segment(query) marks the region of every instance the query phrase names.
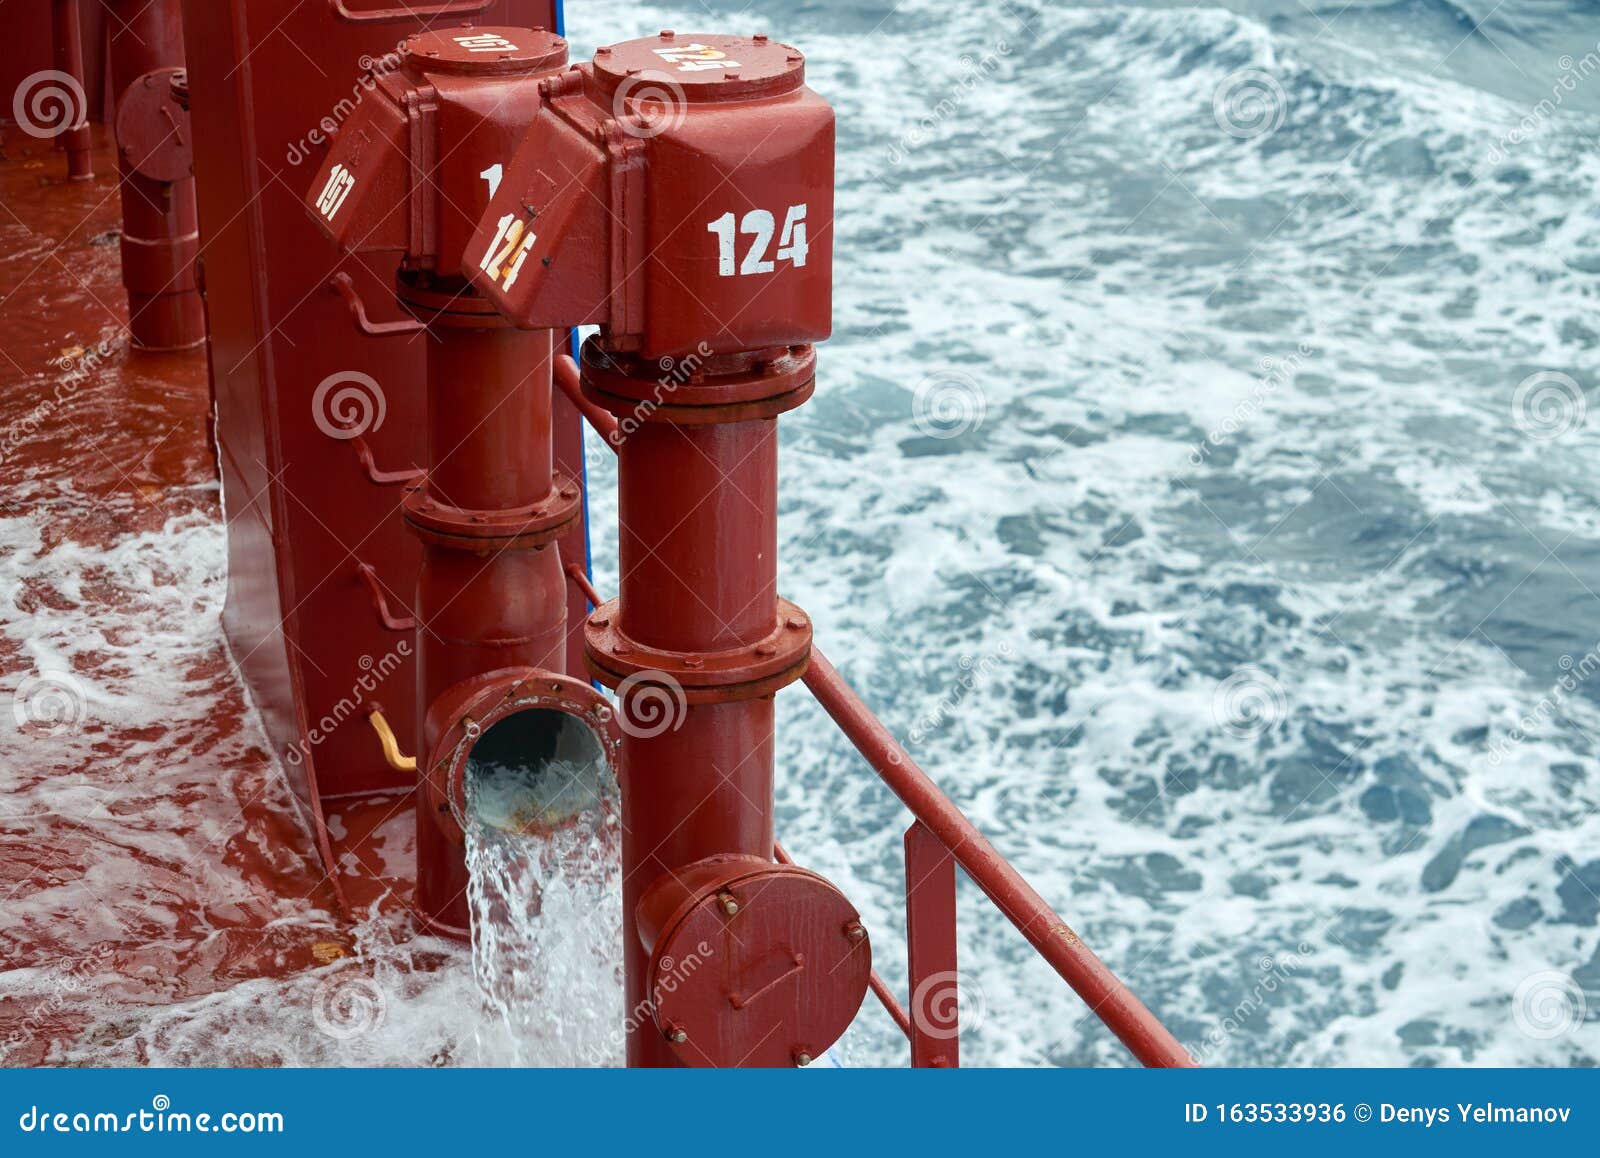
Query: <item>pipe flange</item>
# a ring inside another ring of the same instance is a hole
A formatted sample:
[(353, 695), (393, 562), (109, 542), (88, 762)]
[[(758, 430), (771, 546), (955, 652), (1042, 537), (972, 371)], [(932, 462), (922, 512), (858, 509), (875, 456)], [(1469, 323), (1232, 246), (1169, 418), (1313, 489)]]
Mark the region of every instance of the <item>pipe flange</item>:
[(462, 509), (437, 501), (424, 486), (409, 492), (404, 502), (404, 519), (412, 531), (425, 541), (441, 546), (481, 553), (511, 549), (530, 549), (543, 546), (559, 538), (583, 512), (582, 486), (569, 477), (558, 472), (552, 476), (552, 489), (542, 501), (524, 507), (483, 511)]
[(709, 704), (735, 702), (771, 695), (801, 678), (809, 665), (812, 643), (812, 626), (808, 616), (795, 604), (780, 598), (777, 602), (775, 627), (764, 638), (745, 646), (717, 651), (689, 652), (645, 646), (625, 635), (619, 624), (620, 600), (614, 599), (593, 610), (584, 626), (586, 663), (593, 677), (612, 689), (670, 682), (676, 684), (685, 704)]
[(610, 703), (587, 683), (568, 676), (529, 667), (515, 667), (488, 672), (455, 684), (439, 695), (429, 707), (424, 724), (424, 751), (419, 755), (422, 790), (426, 814), (432, 816), (450, 843), (460, 846), (464, 841), (463, 819), (466, 813), (465, 777), (467, 758), (474, 744), (490, 728), (513, 714), (530, 710), (563, 712), (579, 719), (595, 732), (606, 760), (620, 782), (624, 777), (622, 734)]
[(425, 271), (403, 270), (396, 277), (396, 294), (403, 307), (425, 325), (452, 328), (483, 329), (509, 328), (511, 324), (481, 295), (458, 278), (444, 278)]
[(719, 424), (776, 417), (803, 404), (814, 394), (816, 359), (814, 346), (800, 345), (741, 355), (694, 355), (654, 362), (604, 350), (594, 336), (581, 349), (581, 387), (586, 398), (622, 419), (640, 422), (665, 422), (681, 425)]

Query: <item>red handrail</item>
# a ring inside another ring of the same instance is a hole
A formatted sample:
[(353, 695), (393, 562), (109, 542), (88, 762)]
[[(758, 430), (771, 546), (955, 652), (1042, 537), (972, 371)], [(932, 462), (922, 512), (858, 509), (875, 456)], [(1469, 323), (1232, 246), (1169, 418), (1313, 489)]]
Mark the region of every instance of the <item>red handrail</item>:
[[(1193, 1067), (1197, 1063), (1171, 1033), (1108, 968), (970, 822), (917, 764), (819, 651), (814, 648), (804, 682), (830, 717), (921, 825), (938, 840), (972, 880), (1087, 1004), (1092, 1012), (1148, 1067)], [(555, 381), (615, 452), (618, 420), (581, 396), (579, 367), (569, 355), (555, 358)], [(949, 909), (948, 919), (953, 927), (953, 895), (942, 890), (937, 905)], [(909, 1023), (902, 1014), (895, 1019), (916, 1041), (916, 1009)], [(581, 582), (592, 603), (599, 602), (585, 578)], [(874, 986), (880, 998), (893, 1003), (892, 996)], [(569, 567), (568, 573), (577, 583), (582, 572)], [(913, 976), (913, 1005), (917, 982)]]

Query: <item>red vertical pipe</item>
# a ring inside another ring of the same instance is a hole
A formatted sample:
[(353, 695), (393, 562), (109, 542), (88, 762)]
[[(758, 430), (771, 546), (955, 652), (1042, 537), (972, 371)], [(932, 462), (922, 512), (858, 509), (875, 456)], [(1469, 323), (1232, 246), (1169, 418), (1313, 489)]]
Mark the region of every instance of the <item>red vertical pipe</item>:
[[(695, 426), (647, 422), (629, 435), (619, 449), (620, 612), (627, 637), (643, 644), (687, 653), (722, 651), (757, 642), (776, 627), (776, 423), (771, 419)], [(773, 847), (774, 699), (770, 696), (685, 707), (680, 726), (652, 734), (630, 734), (626, 741), (630, 770), (623, 847), (623, 905), (627, 926), (625, 971), (629, 1009), (646, 1007), (647, 954), (632, 925), (640, 895), (660, 875), (711, 855), (741, 853), (770, 859)], [(670, 1047), (647, 1018), (628, 1040), (628, 1059), (631, 1066), (678, 1065)]]
[(908, 970), (911, 1001), (909, 1034), (913, 1067), (952, 1068), (959, 1065), (959, 1039), (955, 862), (946, 848), (922, 821), (915, 821), (904, 836), (906, 883)]
[(56, 68), (71, 77), (84, 97), (83, 107), (77, 110), (79, 121), (63, 134), (61, 140), (67, 155), (69, 180), (77, 182), (93, 179), (92, 142), (88, 118), (88, 102), (83, 49), (79, 0), (54, 0), (54, 43)]
[[(135, 347), (159, 350), (189, 348), (205, 340), (205, 319), (195, 270), (199, 241), (193, 178), (172, 182), (159, 181), (133, 170), (126, 155), (121, 158), (123, 224), (122, 247), (123, 277), (129, 300), (130, 327)], [(110, 67), (118, 102), (147, 72), (183, 66), (184, 48), (178, 0), (104, 0), (109, 11)]]
[[(524, 665), (565, 673), (567, 584), (556, 544), (509, 548), (488, 537), (474, 538), (474, 515), (526, 507), (548, 497), (552, 488), (551, 396), (551, 337), (550, 332), (435, 325), (428, 335), (429, 459), (425, 496), (459, 516), (460, 535), (424, 535), (417, 593), (419, 721), (438, 696), (458, 681), (505, 667)], [(423, 920), (439, 933), (464, 937), (469, 927), (468, 876), (462, 848), (450, 840), (422, 802), (417, 815), (417, 905)]]

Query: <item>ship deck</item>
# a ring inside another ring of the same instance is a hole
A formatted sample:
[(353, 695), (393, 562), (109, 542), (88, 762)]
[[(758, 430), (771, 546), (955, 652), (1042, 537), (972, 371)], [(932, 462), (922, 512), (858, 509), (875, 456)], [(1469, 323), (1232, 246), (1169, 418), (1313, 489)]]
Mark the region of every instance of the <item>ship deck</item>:
[[(250, 981), (308, 970), (352, 952), (352, 928), (293, 803), (236, 670), (220, 625), (226, 562), (205, 349), (162, 355), (129, 350), (118, 250), (119, 204), (114, 154), (97, 125), (96, 180), (67, 184), (63, 158), (49, 143), (8, 131), (0, 148), (0, 626), (0, 1035), (8, 1066), (62, 1061), (94, 1034), (132, 1042), (151, 1012)], [(412, 863), (409, 796), (340, 801), (330, 818), (343, 893), (354, 914), (406, 904)]]

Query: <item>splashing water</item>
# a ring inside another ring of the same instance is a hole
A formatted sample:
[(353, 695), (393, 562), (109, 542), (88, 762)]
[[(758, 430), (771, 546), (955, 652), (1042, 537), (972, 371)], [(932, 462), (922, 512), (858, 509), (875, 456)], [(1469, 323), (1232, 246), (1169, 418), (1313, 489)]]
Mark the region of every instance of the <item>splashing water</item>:
[(482, 742), (468, 765), (466, 834), (474, 977), (490, 1020), (507, 1031), (514, 1065), (620, 1066), (624, 1059), (619, 798), (616, 781), (586, 729), (574, 724), (556, 730), (553, 751), (541, 758), (526, 750), (482, 756)]

